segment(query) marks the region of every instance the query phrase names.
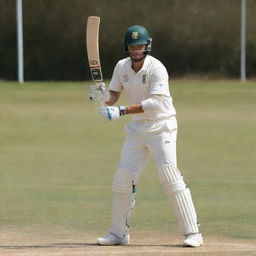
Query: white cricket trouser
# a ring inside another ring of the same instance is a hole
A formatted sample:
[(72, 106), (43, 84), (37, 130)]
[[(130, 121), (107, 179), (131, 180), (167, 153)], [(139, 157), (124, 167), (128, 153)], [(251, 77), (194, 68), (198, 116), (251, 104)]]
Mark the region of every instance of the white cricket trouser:
[(143, 121), (131, 122), (126, 126), (127, 136), (123, 146), (119, 167), (126, 169), (130, 173), (138, 178), (139, 178), (141, 172), (147, 163), (151, 155), (156, 165), (166, 165), (171, 164), (177, 167), (176, 154), (176, 148), (177, 126), (176, 118), (172, 118), (168, 120), (164, 120), (156, 122), (148, 121)]
[(177, 168), (176, 153), (177, 121), (175, 117), (155, 122), (151, 121), (136, 121), (129, 123), (126, 127), (127, 135), (123, 147), (119, 164), (113, 182), (113, 198), (112, 221), (110, 232), (120, 237), (127, 235), (129, 231), (131, 212), (135, 204), (135, 185), (137, 184), (142, 171), (150, 158), (151, 155), (157, 167), (158, 176), (163, 188), (173, 207), (181, 230), (184, 235), (198, 232), (197, 219), (190, 192), (186, 186), (180, 173)]

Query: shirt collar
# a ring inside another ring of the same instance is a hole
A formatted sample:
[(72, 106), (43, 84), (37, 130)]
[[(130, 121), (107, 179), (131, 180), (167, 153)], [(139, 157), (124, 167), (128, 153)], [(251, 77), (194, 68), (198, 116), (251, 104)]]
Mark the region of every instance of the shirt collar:
[[(143, 66), (142, 67), (139, 71), (139, 72), (143, 70), (143, 71), (147, 70), (147, 68), (149, 64), (150, 60), (149, 59), (149, 55), (146, 55), (145, 59), (144, 60)], [(131, 63), (132, 63), (130, 56), (129, 59), (128, 59), (130, 63), (130, 67), (131, 67)]]
[(145, 70), (143, 71), (147, 70), (147, 68), (149, 64), (149, 57), (147, 54), (144, 60), (143, 66), (142, 66), (141, 70)]

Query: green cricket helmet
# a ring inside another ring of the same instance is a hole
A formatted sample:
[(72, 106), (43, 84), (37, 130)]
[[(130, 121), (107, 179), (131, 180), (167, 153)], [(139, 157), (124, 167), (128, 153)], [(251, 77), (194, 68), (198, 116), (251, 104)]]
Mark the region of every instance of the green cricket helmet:
[(151, 39), (148, 32), (144, 27), (138, 25), (134, 25), (134, 26), (128, 28), (128, 29), (123, 40), (123, 44), (125, 53), (128, 53), (128, 45), (147, 45), (146, 49), (145, 50), (145, 54), (149, 54), (151, 50), (152, 41), (152, 37)]

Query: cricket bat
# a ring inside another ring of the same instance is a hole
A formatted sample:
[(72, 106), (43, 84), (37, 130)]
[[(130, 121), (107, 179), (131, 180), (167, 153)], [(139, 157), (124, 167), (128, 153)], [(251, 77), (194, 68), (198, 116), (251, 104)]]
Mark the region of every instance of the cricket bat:
[(93, 81), (97, 83), (103, 81), (102, 70), (100, 62), (99, 49), (99, 35), (100, 17), (94, 16), (89, 16), (87, 21), (86, 38), (87, 53), (88, 57), (89, 67), (91, 75)]

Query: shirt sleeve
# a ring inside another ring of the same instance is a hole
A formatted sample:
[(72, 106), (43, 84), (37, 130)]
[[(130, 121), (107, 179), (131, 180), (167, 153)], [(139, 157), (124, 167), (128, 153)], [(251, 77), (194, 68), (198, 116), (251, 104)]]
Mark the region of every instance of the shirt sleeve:
[(162, 95), (154, 95), (149, 98), (141, 102), (142, 107), (144, 111), (144, 112), (159, 111), (166, 113), (168, 113), (172, 105), (172, 101), (171, 97), (169, 97)]
[(166, 68), (161, 64), (162, 65), (157, 65), (157, 66), (153, 68), (151, 75), (150, 88), (149, 93), (152, 95), (158, 94), (159, 95), (163, 95), (170, 96), (169, 87), (169, 77)]
[(114, 91), (118, 91), (119, 92), (123, 90), (123, 87), (121, 82), (119, 73), (120, 73), (119, 71), (120, 67), (119, 69), (119, 64), (118, 62), (116, 66), (115, 66), (113, 74), (110, 82), (109, 89), (110, 90)]

